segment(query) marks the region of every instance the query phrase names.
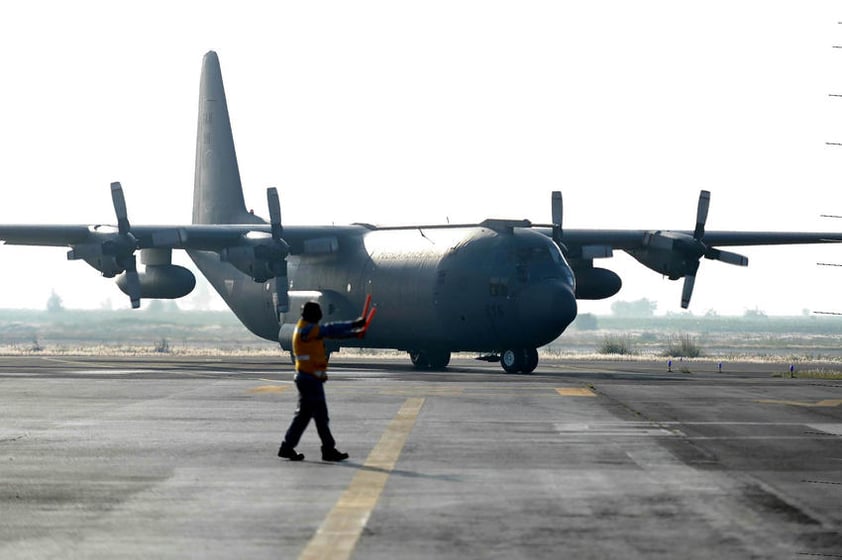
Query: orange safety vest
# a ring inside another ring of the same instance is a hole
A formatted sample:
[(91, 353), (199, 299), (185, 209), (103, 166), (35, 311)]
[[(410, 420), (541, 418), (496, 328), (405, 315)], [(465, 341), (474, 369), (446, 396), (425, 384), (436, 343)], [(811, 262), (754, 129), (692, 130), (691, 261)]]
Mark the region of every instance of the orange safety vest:
[(295, 328), (292, 341), (295, 358), (295, 366), (297, 371), (306, 373), (321, 377), (321, 373), (327, 372), (328, 360), (323, 339), (319, 337), (320, 325), (307, 322), (302, 318), (298, 322)]

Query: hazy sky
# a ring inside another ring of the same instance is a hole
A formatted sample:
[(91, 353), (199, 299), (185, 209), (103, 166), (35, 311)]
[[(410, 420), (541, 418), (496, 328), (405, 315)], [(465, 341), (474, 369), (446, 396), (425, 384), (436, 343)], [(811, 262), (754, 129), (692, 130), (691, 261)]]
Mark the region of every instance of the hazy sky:
[[(842, 97), (842, 57), (842, 7), (830, 1), (719, 1), (449, 2), (142, 2), (7, 2), (0, 5), (0, 193), (0, 223), (114, 223), (108, 183), (121, 180), (133, 224), (190, 223), (199, 73), (202, 55), (211, 48), (219, 52), (247, 203), (265, 217), (265, 188), (278, 186), (286, 224), (473, 222), (492, 216), (549, 221), (551, 190), (564, 191), (566, 227), (693, 229), (699, 189), (713, 191), (708, 229), (777, 230), (842, 230), (842, 221), (818, 218), (821, 213), (842, 214), (842, 149), (824, 144), (842, 141)], [(737, 314), (756, 307), (770, 313), (799, 313), (804, 309), (842, 312), (842, 269), (816, 267), (816, 261), (842, 262), (842, 246), (814, 248), (746, 248), (748, 269), (703, 260), (690, 311)], [(128, 298), (87, 264), (65, 260), (66, 249), (4, 247), (0, 247), (0, 307), (43, 307), (53, 288), (69, 307), (128, 306)], [(681, 282), (671, 282), (622, 253), (599, 263), (621, 274), (625, 286), (615, 300), (654, 299), (660, 313), (679, 310)], [(612, 301), (580, 303), (580, 312), (608, 312)]]

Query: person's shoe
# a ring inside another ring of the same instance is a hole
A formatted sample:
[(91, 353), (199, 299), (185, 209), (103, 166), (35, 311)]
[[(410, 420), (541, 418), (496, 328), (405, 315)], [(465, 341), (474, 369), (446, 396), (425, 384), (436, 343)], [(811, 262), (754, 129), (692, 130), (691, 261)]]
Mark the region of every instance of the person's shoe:
[(278, 452), (279, 457), (288, 459), (291, 461), (300, 461), (304, 459), (304, 455), (295, 451), (294, 448), (288, 447), (286, 445), (282, 444)]
[(345, 460), (349, 457), (348, 453), (340, 452), (336, 448), (332, 448), (328, 449), (323, 447), (322, 450), (322, 461), (333, 461), (337, 462)]

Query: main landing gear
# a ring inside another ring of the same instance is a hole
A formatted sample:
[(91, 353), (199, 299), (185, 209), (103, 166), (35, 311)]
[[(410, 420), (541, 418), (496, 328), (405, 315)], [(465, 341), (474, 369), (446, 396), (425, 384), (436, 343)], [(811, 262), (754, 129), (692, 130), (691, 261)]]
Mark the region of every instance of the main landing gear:
[(415, 369), (422, 370), (442, 370), (450, 363), (451, 354), (449, 351), (439, 350), (430, 350), (426, 351), (409, 351), (410, 359)]
[[(517, 373), (530, 374), (535, 370), (539, 362), (538, 353), (535, 348), (515, 348), (505, 350), (499, 354), (491, 354), (478, 357), (479, 360), (493, 362), (499, 361), (506, 372), (513, 374)], [(436, 350), (409, 351), (410, 360), (416, 370), (444, 370), (449, 363), (451, 356), (450, 351)]]
[(503, 368), (507, 373), (519, 373), (528, 374), (533, 372), (538, 364), (538, 351), (534, 348), (518, 348), (516, 349), (507, 349), (502, 352), (500, 356), (500, 361)]

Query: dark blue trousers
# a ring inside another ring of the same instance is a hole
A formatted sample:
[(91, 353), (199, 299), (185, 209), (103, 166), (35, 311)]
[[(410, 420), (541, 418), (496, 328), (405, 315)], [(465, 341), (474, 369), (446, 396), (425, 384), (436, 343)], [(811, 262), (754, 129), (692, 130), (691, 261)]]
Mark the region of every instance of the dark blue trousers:
[(304, 431), (312, 418), (315, 422), (318, 433), (324, 448), (332, 450), (335, 446), (335, 441), (329, 428), (329, 420), (326, 399), (322, 381), (307, 373), (296, 373), (295, 381), (299, 394), (298, 406), (295, 412), (294, 417), (287, 431), (283, 442), (286, 447), (293, 448), (297, 446)]

